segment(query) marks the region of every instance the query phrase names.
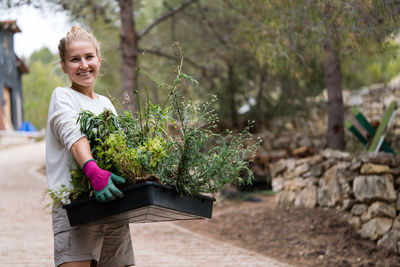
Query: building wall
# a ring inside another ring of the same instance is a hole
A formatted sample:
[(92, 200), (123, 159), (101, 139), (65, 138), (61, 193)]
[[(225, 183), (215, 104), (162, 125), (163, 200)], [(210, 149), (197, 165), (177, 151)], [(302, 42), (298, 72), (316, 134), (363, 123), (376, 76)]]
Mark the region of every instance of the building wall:
[(22, 122), (23, 118), (22, 95), (21, 74), (17, 66), (16, 56), (13, 50), (14, 45), (13, 40), (13, 32), (9, 31), (4, 31), (0, 30), (0, 99), (3, 106), (4, 100), (3, 91), (5, 87), (11, 89), (11, 107), (12, 117), (11, 119), (15, 129), (18, 129)]

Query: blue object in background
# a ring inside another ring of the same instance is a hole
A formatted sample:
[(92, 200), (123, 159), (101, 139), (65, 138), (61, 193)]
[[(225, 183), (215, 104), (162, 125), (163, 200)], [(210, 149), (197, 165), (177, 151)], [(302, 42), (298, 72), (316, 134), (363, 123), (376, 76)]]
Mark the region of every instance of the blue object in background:
[(35, 131), (37, 131), (33, 124), (29, 122), (26, 121), (22, 122), (22, 123), (19, 129), (17, 130), (21, 131), (37, 132)]

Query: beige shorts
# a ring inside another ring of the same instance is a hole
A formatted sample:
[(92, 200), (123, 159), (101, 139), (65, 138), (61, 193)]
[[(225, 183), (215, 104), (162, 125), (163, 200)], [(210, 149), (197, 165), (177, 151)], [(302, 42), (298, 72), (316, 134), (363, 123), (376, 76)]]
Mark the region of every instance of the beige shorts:
[(60, 205), (53, 207), (52, 217), (53, 221), (54, 245), (54, 253), (55, 267), (67, 262), (91, 260), (96, 261), (98, 267), (130, 266), (135, 265), (133, 250), (130, 233), (129, 224), (122, 224), (94, 225), (86, 226), (86, 225), (70, 227), (66, 212)]

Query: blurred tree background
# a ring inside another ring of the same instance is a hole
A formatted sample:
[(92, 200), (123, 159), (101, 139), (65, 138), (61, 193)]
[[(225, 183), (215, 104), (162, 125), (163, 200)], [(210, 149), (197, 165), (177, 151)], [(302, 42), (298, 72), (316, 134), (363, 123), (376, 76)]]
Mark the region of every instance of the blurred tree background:
[[(320, 94), (327, 87), (328, 100), (324, 109), (330, 121), (326, 131), (336, 138), (327, 146), (344, 149), (342, 89), (350, 90), (376, 83), (387, 82), (400, 73), (398, 38), (400, 4), (390, 0), (328, 0), (319, 1), (259, 0), (250, 1), (234, 0), (213, 1), (209, 0), (101, 0), (97, 1), (47, 0), (56, 10), (70, 13), (71, 20), (92, 31), (102, 44), (102, 75), (95, 86), (97, 91), (116, 100), (117, 107), (120, 112), (134, 102), (132, 88), (142, 93), (145, 87), (149, 90), (151, 100), (157, 104), (167, 96), (150, 82), (136, 75), (133, 68), (140, 67), (162, 82), (172, 82), (175, 66), (180, 58), (173, 44), (178, 41), (184, 52), (184, 71), (201, 82), (199, 89), (185, 92), (188, 97), (205, 101), (215, 93), (219, 100), (215, 106), (221, 121), (221, 128), (243, 128), (249, 120), (254, 120), (257, 132), (273, 126), (272, 121), (306, 119), (310, 114), (314, 104), (306, 99)], [(39, 128), (45, 127), (47, 104), (50, 95), (55, 86), (66, 84), (65, 75), (54, 69), (58, 64), (58, 58), (45, 48), (32, 54), (27, 61), (31, 71), (24, 79), (25, 116)], [(40, 8), (40, 1), (30, 0), (8, 1), (6, 7), (31, 4)]]

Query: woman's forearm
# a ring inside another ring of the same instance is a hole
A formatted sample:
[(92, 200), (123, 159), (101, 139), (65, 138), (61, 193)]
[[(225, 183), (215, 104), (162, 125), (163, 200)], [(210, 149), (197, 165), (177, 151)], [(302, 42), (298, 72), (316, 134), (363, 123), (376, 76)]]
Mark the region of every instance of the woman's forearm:
[(82, 168), (84, 163), (88, 160), (93, 158), (88, 140), (85, 136), (74, 143), (71, 147), (70, 152), (71, 152), (73, 157), (80, 167)]

